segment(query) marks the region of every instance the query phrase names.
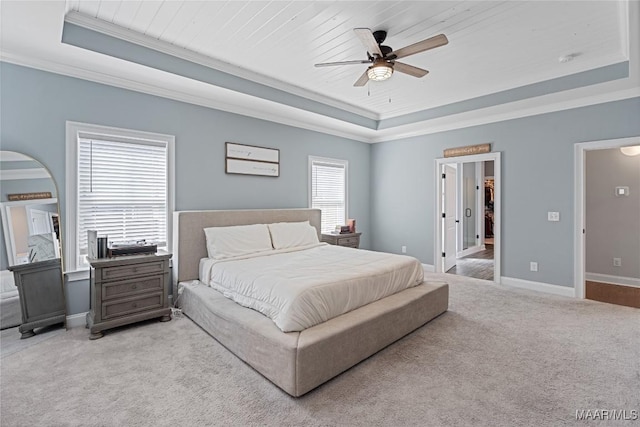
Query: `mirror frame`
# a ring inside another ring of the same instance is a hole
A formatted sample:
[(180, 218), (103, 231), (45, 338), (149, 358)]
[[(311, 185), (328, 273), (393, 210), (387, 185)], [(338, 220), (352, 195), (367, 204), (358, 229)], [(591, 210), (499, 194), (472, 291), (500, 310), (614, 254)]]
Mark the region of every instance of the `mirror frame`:
[(11, 207), (32, 204), (41, 204), (56, 203), (57, 207), (58, 221), (59, 259), (60, 263), (62, 290), (64, 301), (65, 311), (64, 328), (68, 329), (67, 321), (68, 309), (67, 288), (65, 284), (64, 263), (64, 235), (59, 198), (59, 187), (50, 170), (39, 160), (30, 155), (11, 150), (0, 150), (0, 159), (7, 155), (11, 157), (17, 154), (26, 160), (37, 162), (43, 170), (47, 173), (48, 177), (41, 177), (46, 179), (50, 179), (53, 184), (55, 191), (51, 198), (36, 199), (12, 201), (1, 201), (0, 204), (1, 217), (7, 255), (7, 267), (16, 266), (15, 262), (14, 253), (9, 254), (10, 251), (15, 252), (13, 230), (8, 228), (9, 223), (8, 219), (10, 215), (7, 209)]

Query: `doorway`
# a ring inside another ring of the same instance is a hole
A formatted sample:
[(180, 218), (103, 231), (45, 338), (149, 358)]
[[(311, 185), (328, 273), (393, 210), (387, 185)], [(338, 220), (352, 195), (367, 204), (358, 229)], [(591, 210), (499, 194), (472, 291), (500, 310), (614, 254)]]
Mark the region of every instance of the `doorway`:
[[(640, 204), (637, 199), (640, 186), (640, 137), (580, 143), (575, 145), (575, 173), (574, 284), (576, 297), (640, 308), (640, 267), (636, 261), (640, 256), (640, 228), (637, 219), (640, 214)], [(636, 150), (620, 148), (634, 146)]]
[(435, 272), (443, 272), (489, 280), (500, 284), (500, 153), (488, 153), (478, 155), (450, 158), (436, 159), (436, 215)]

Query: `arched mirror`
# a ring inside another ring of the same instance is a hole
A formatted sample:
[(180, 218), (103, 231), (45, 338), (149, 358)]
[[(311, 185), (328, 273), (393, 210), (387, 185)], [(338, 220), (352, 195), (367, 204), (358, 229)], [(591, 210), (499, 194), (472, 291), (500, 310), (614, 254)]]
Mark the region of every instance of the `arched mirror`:
[(56, 184), (47, 169), (36, 160), (23, 154), (9, 151), (0, 151), (0, 208), (2, 219), (0, 242), (0, 275), (1, 280), (0, 309), (0, 325), (2, 329), (18, 326), (23, 339), (32, 336), (42, 328), (57, 324), (66, 325), (66, 308), (63, 281), (61, 235)]

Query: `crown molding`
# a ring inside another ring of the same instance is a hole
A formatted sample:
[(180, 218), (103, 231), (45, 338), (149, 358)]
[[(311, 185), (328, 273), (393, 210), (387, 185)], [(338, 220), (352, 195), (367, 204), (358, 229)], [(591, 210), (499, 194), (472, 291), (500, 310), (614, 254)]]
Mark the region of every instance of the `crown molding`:
[(377, 143), (397, 140), (494, 123), (515, 119), (572, 109), (605, 103), (640, 97), (640, 87), (632, 87), (609, 92), (604, 90), (600, 93), (589, 96), (577, 97), (564, 93), (547, 95), (533, 100), (529, 99), (442, 117), (378, 131), (377, 135), (370, 142)]
[(0, 151), (0, 161), (5, 162), (14, 162), (18, 161), (23, 162), (32, 162), (35, 160), (24, 154), (16, 152), (10, 151)]
[[(199, 83), (201, 90), (180, 89), (178, 81), (173, 89), (159, 83), (155, 84), (141, 78), (127, 78), (95, 70), (91, 64), (76, 66), (50, 58), (31, 56), (25, 51), (14, 52), (0, 49), (0, 59), (6, 62), (130, 90), (256, 118), (322, 133), (369, 143), (390, 141), (530, 116), (632, 98), (640, 97), (640, 26), (632, 24), (640, 18), (640, 2), (630, 2), (628, 6), (629, 77), (617, 80), (526, 99), (380, 130), (375, 130), (286, 105), (204, 83)], [(81, 22), (96, 21), (105, 28), (118, 29), (120, 34), (108, 34), (127, 40), (131, 31), (72, 12), (67, 18), (69, 22), (82, 26)], [(132, 33), (132, 37), (151, 43), (150, 48), (155, 49), (154, 44), (147, 36), (142, 37), (137, 33)], [(185, 60), (194, 60), (189, 56), (185, 57), (187, 50), (173, 47)], [(226, 72), (235, 73), (243, 70), (226, 63)]]
[(41, 169), (20, 169), (0, 170), (0, 181), (16, 180), (33, 179), (47, 179), (52, 177), (48, 173), (45, 169), (39, 168)]
[[(637, 97), (640, 97), (640, 86), (631, 87), (637, 78), (622, 79), (627, 83), (610, 82), (495, 106), (437, 118), (381, 130), (371, 130), (335, 119), (221, 88), (212, 87), (212, 90), (222, 91), (234, 98), (234, 102), (223, 102), (217, 97), (206, 97), (104, 73), (6, 51), (0, 51), (1, 61), (54, 73), (192, 104), (215, 109), (313, 131), (368, 143), (384, 142), (425, 135), (547, 113)], [(598, 93), (576, 97), (576, 92), (597, 92)]]
[(336, 119), (244, 94), (202, 83), (214, 92), (224, 93), (224, 98), (234, 100), (230, 102), (220, 101), (220, 97), (212, 96), (202, 96), (182, 91), (170, 89), (163, 86), (143, 82), (53, 61), (4, 50), (0, 50), (0, 58), (5, 62), (53, 73), (170, 99), (259, 119), (363, 142), (370, 143), (376, 131)]
[(235, 65), (182, 48), (108, 22), (85, 15), (75, 11), (71, 11), (65, 17), (66, 22), (151, 49), (214, 69), (248, 80), (290, 93), (299, 96), (333, 107), (337, 108), (374, 120), (380, 120), (380, 115), (371, 111), (348, 103), (342, 102), (326, 96), (249, 70)]

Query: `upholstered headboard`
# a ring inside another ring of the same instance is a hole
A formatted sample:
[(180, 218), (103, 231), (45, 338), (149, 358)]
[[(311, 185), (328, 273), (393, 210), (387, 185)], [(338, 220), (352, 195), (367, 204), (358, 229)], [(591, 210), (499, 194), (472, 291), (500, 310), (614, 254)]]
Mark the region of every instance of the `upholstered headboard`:
[(321, 221), (321, 211), (317, 209), (268, 209), (266, 210), (220, 210), (198, 211), (180, 211), (174, 212), (173, 221), (173, 281), (174, 285), (179, 282), (190, 280), (197, 280), (199, 276), (199, 263), (201, 258), (207, 257), (207, 253), (205, 235), (203, 230), (208, 227), (274, 223), (281, 222), (294, 222), (309, 221), (311, 225), (315, 227), (320, 237)]

